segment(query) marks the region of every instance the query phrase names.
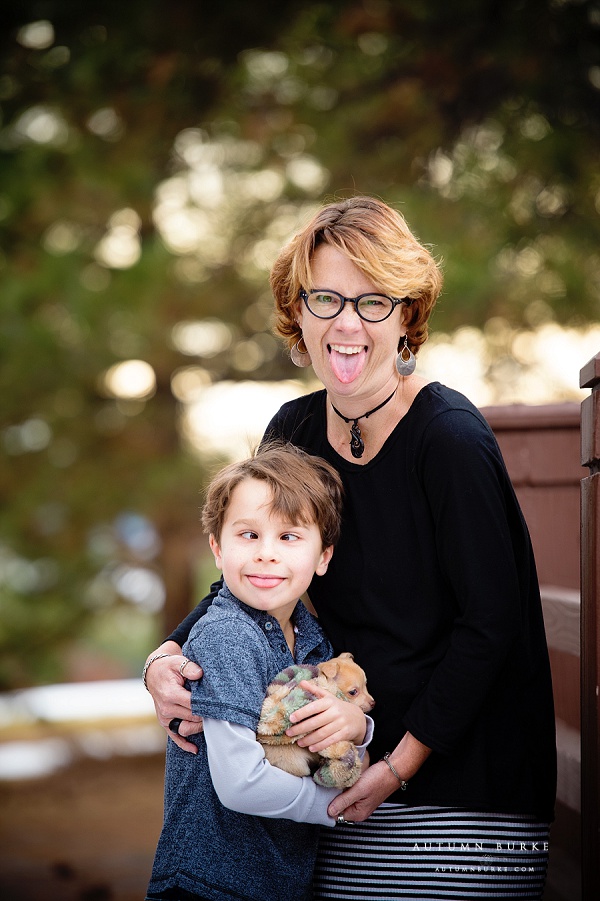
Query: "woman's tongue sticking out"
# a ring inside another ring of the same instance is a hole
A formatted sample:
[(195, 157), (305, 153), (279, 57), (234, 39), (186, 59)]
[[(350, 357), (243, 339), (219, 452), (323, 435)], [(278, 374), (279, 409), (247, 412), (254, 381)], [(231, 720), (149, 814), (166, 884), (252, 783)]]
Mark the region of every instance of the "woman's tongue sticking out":
[(363, 346), (356, 346), (351, 348), (334, 345), (329, 345), (329, 355), (331, 367), (334, 375), (342, 384), (349, 384), (360, 375), (364, 367), (366, 360), (366, 348)]

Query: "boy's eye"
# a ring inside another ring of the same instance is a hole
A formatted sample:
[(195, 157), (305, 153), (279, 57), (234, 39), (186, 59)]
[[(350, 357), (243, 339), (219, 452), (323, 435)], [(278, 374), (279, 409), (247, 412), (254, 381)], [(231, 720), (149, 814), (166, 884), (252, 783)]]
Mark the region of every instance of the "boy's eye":
[(285, 533), (280, 537), (285, 541), (294, 541), (299, 540), (299, 536), (292, 533)]
[(248, 530), (241, 533), (241, 537), (248, 539), (255, 539), (258, 537), (256, 532), (250, 531), (252, 530)]

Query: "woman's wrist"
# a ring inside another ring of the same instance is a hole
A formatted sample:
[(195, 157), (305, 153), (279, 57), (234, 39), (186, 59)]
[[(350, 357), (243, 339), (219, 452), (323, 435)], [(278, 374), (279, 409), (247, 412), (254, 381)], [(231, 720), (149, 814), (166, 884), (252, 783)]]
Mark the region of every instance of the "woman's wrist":
[(383, 757), (382, 760), (387, 766), (398, 782), (401, 790), (406, 790), (408, 786), (408, 781), (402, 778), (394, 765), (391, 760), (391, 756), (390, 752), (386, 752)]
[(157, 661), (164, 658), (175, 655), (181, 655), (182, 651), (179, 645), (173, 641), (167, 640), (148, 656), (142, 671), (142, 680), (145, 688), (152, 693), (148, 684), (148, 673), (152, 665)]
[(167, 640), (148, 655), (146, 662), (147, 664), (151, 657), (158, 655), (181, 655), (182, 651), (181, 647), (174, 641), (170, 640)]
[(168, 653), (164, 652), (165, 653), (155, 653), (148, 658), (144, 666), (142, 673), (142, 680), (145, 688), (149, 691), (149, 688), (147, 682), (147, 674), (150, 667), (154, 662), (158, 660), (172, 655)]
[(387, 769), (387, 777), (386, 782), (392, 785), (392, 791), (405, 790), (411, 778), (415, 775), (431, 754), (431, 749), (413, 736), (410, 732), (406, 732), (397, 747), (390, 752), (386, 752), (379, 762)]

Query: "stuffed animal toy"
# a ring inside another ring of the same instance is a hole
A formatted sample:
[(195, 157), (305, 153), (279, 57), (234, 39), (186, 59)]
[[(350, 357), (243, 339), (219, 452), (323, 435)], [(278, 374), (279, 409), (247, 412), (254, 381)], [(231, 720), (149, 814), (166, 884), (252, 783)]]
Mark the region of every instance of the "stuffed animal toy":
[(264, 747), (265, 755), (271, 764), (297, 776), (312, 775), (313, 780), (319, 785), (344, 789), (353, 785), (359, 778), (361, 771), (361, 762), (355, 745), (349, 741), (339, 741), (317, 754), (295, 744), (300, 736), (292, 738), (284, 734), (292, 724), (289, 718), (292, 713), (315, 699), (315, 695), (300, 687), (299, 683), (306, 680), (316, 684), (345, 700), (358, 705), (366, 714), (376, 703), (366, 689), (366, 678), (363, 670), (354, 662), (351, 654), (347, 652), (318, 665), (293, 665), (280, 672), (269, 685), (257, 729), (257, 739)]

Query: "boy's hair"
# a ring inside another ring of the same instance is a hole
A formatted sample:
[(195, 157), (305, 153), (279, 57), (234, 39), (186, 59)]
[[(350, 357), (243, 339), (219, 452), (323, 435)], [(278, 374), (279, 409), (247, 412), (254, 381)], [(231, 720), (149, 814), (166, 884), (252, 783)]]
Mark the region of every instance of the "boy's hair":
[(219, 543), (223, 524), (233, 491), (243, 480), (251, 478), (266, 482), (272, 493), (271, 512), (280, 515), (291, 523), (308, 525), (314, 522), (319, 527), (323, 548), (338, 543), (341, 526), (341, 513), (343, 489), (340, 477), (335, 469), (322, 458), (313, 456), (290, 444), (276, 443), (271, 442), (260, 447), (253, 457), (227, 466), (212, 479), (206, 491), (206, 499), (202, 514), (202, 524), (205, 532), (212, 534)]

